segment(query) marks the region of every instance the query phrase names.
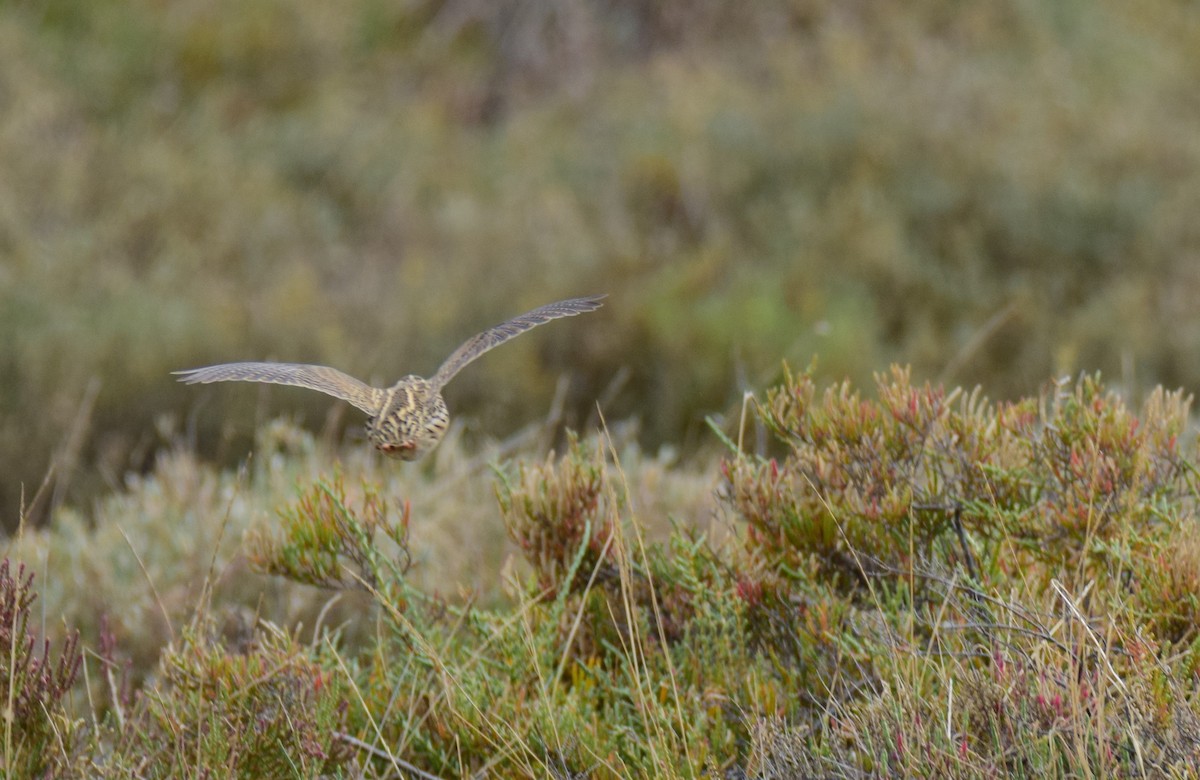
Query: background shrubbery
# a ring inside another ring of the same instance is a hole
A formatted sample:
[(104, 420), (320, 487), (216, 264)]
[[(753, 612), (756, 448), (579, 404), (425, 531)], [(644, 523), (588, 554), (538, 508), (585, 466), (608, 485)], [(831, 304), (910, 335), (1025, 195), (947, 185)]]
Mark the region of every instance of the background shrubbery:
[(980, 380), (1001, 398), (1028, 392), (1053, 371), (1100, 370), (1134, 392), (1155, 384), (1200, 386), (1198, 239), (1193, 205), (1200, 200), (1195, 83), (1200, 80), (1200, 18), (1186, 3), (1055, 3), (664, 3), (378, 2), (81, 2), (41, 0), (0, 7), (0, 514), (10, 526), (54, 462), (54, 477), (36, 510), (69, 496), (79, 502), (152, 462), (152, 452), (181, 430), (227, 461), (242, 457), (265, 410), (285, 407), (333, 433), (348, 423), (320, 396), (248, 390), (202, 392), (173, 385), (167, 370), (232, 359), (265, 358), (328, 362), (379, 382), (428, 371), (474, 330), (555, 297), (608, 291), (610, 305), (589, 320), (558, 325), (471, 369), (449, 388), (451, 406), (500, 436), (548, 409), (561, 374), (567, 420), (583, 425), (600, 397), (611, 419), (641, 417), (645, 442), (698, 443), (704, 414), (725, 409), (775, 375), (781, 357), (802, 363), (819, 351), (822, 376), (862, 380), (893, 359), (967, 387)]

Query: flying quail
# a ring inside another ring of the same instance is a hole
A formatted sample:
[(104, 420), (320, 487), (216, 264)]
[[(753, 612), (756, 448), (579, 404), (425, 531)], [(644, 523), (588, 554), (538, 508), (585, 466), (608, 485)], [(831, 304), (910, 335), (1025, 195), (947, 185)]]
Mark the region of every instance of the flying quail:
[(435, 447), (446, 431), (449, 419), (448, 412), (440, 391), (461, 369), (487, 351), (545, 322), (592, 311), (601, 306), (603, 295), (565, 300), (547, 304), (480, 333), (465, 342), (445, 360), (431, 380), (409, 374), (387, 389), (372, 387), (334, 368), (319, 365), (267, 362), (238, 362), (176, 372), (182, 382), (192, 384), (225, 381), (246, 381), (298, 386), (313, 389), (346, 401), (370, 415), (366, 428), (368, 438), (377, 449), (386, 455), (408, 461), (416, 460)]

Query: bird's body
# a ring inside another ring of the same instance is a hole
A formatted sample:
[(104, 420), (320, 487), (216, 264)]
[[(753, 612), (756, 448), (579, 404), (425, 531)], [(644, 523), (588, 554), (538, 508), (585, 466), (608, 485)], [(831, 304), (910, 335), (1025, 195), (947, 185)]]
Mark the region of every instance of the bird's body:
[(442, 387), (465, 366), (485, 352), (534, 327), (554, 319), (592, 311), (600, 307), (603, 295), (562, 301), (546, 305), (482, 332), (467, 341), (450, 355), (430, 380), (409, 374), (387, 389), (372, 387), (338, 370), (325, 366), (288, 363), (254, 362), (230, 363), (176, 372), (184, 383), (206, 383), (222, 381), (251, 381), (298, 386), (317, 390), (349, 402), (369, 415), (366, 427), (368, 438), (377, 449), (387, 455), (405, 460), (416, 460), (437, 445), (448, 427), (449, 414), (441, 393)]
[(438, 444), (449, 424), (448, 410), (440, 392), (433, 389), (429, 381), (410, 374), (385, 391), (386, 395), (381, 412), (368, 420), (366, 428), (368, 437), (374, 446), (385, 454), (405, 460), (415, 460)]

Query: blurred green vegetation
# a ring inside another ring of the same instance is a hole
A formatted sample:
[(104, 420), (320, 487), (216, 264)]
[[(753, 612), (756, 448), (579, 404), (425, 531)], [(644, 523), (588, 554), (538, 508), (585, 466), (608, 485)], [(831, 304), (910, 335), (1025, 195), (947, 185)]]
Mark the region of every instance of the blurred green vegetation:
[(448, 388), (450, 407), (499, 437), (548, 410), (560, 375), (568, 377), (565, 421), (585, 424), (600, 397), (609, 418), (641, 417), (645, 442), (695, 442), (704, 413), (728, 409), (777, 374), (780, 357), (802, 363), (819, 353), (822, 376), (863, 380), (891, 359), (913, 364), (916, 375), (986, 386), (1001, 398), (1028, 392), (1052, 372), (1099, 369), (1133, 393), (1153, 384), (1200, 386), (1200, 134), (1200, 10), (1177, 2), (844, 3), (776, 0), (747, 4), (624, 1), (552, 4), (431, 0), (95, 2), (28, 0), (0, 5), (0, 518), (11, 525), (55, 464), (33, 517), (53, 501), (79, 500), (149, 464), (160, 443), (185, 430), (210, 454), (240, 458), (263, 415), (286, 409), (334, 432), (351, 420), (318, 395), (282, 390), (180, 388), (168, 370), (244, 358), (323, 362), (380, 382), (428, 371), (475, 330), (559, 296), (608, 292), (609, 304), (591, 320), (557, 324), (472, 367)]

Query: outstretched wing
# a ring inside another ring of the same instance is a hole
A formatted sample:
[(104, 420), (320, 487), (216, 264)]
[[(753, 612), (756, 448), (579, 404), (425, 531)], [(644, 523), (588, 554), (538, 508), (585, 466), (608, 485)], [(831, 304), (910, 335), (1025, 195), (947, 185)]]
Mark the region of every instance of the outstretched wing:
[(367, 385), (352, 377), (331, 367), (301, 364), (268, 362), (239, 362), (174, 372), (182, 382), (190, 384), (235, 381), (257, 382), (296, 386), (316, 390), (346, 401), (370, 415), (375, 416), (382, 410), (384, 391)]
[(539, 325), (561, 317), (573, 316), (600, 308), (604, 295), (565, 300), (545, 305), (489, 329), (468, 340), (446, 359), (431, 381), (432, 391), (437, 392), (466, 365), (487, 351)]

